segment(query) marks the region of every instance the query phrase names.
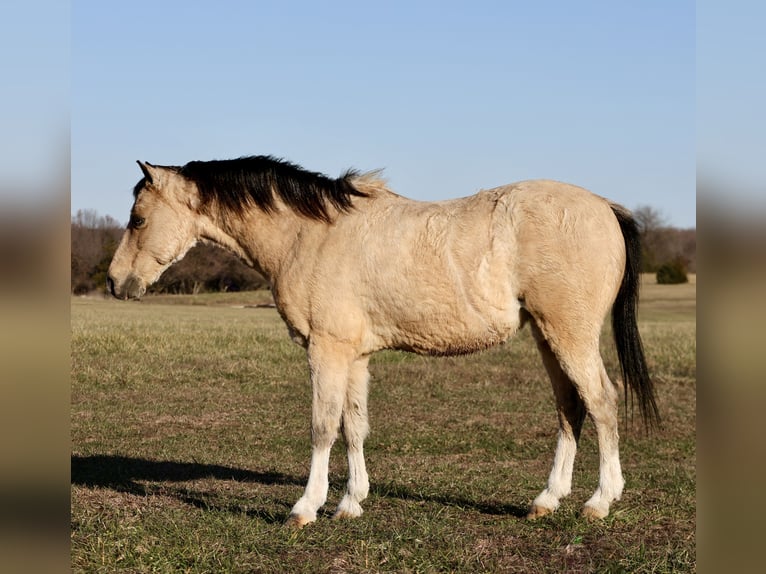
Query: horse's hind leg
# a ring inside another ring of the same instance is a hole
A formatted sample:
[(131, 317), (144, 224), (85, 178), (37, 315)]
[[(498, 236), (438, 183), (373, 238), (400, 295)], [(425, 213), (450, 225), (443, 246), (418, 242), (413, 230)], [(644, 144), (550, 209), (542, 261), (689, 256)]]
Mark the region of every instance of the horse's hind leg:
[(599, 485), (592, 497), (583, 505), (582, 514), (588, 518), (603, 518), (608, 515), (610, 504), (621, 497), (624, 484), (619, 457), (618, 408), (618, 394), (616, 388), (610, 380), (599, 355), (599, 369), (600, 393), (586, 403), (590, 415), (595, 424), (598, 438), (600, 465)]
[(535, 499), (530, 508), (527, 518), (533, 519), (553, 512), (559, 505), (559, 500), (571, 493), (572, 475), (577, 445), (585, 415), (585, 407), (574, 384), (562, 369), (558, 360), (540, 331), (534, 323), (531, 324), (532, 330), (545, 367), (551, 381), (556, 402), (559, 421), (559, 430), (558, 441), (553, 464), (547, 486)]
[(624, 484), (620, 465), (618, 443), (618, 393), (606, 373), (598, 347), (598, 336), (569, 339), (569, 344), (565, 344), (560, 340), (552, 346), (550, 332), (544, 338), (541, 332), (533, 327), (545, 362), (552, 379), (559, 409), (560, 430), (559, 441), (548, 486), (534, 501), (529, 516), (534, 518), (552, 511), (557, 507), (559, 497), (569, 492), (577, 440), (583, 419), (582, 406), (594, 422), (598, 440), (600, 468), (598, 488), (582, 509), (583, 515), (589, 518), (602, 518), (608, 515), (610, 504), (621, 497)]
[(334, 518), (359, 517), (362, 513), (360, 502), (368, 496), (369, 484), (363, 452), (363, 443), (369, 431), (367, 405), (369, 375), (367, 367), (369, 360), (365, 357), (357, 360), (351, 366), (342, 417), (342, 431), (347, 448), (348, 462), (348, 479), (347, 490), (336, 511)]
[(311, 342), (308, 354), (313, 394), (312, 401), (312, 453), (309, 477), (303, 496), (296, 502), (287, 521), (286, 525), (300, 527), (316, 520), (317, 510), (326, 502), (329, 486), (328, 478), (330, 451), (337, 436), (345, 400), (352, 355), (345, 349), (321, 342)]

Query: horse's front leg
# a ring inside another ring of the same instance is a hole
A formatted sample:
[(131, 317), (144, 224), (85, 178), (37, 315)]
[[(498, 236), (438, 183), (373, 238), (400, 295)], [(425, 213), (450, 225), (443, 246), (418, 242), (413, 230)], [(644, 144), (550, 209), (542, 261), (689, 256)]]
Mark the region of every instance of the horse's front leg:
[(347, 490), (336, 511), (334, 518), (359, 517), (362, 513), (360, 502), (367, 497), (369, 489), (369, 482), (363, 452), (363, 444), (369, 430), (367, 404), (369, 375), (368, 370), (368, 358), (364, 357), (355, 361), (351, 366), (342, 417), (342, 429), (347, 448), (349, 474), (348, 479)]
[(330, 451), (336, 438), (340, 426), (352, 357), (346, 350), (322, 341), (316, 342), (312, 341), (308, 350), (310, 373), (313, 392), (312, 403), (312, 425), (311, 429), (312, 445), (311, 467), (307, 484), (303, 496), (296, 502), (286, 523), (290, 526), (301, 527), (316, 520), (317, 510), (326, 502), (329, 486), (328, 478)]

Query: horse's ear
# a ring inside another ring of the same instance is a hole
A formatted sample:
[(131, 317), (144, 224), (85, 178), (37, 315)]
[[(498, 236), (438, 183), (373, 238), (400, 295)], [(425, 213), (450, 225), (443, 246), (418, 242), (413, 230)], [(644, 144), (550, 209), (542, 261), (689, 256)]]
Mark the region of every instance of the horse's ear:
[(151, 165), (150, 163), (145, 163), (137, 159), (136, 162), (141, 169), (141, 171), (148, 182), (151, 183), (152, 181), (152, 172), (148, 170)]
[(137, 159), (137, 162), (148, 183), (154, 183), (155, 179), (155, 166), (147, 162), (145, 163)]

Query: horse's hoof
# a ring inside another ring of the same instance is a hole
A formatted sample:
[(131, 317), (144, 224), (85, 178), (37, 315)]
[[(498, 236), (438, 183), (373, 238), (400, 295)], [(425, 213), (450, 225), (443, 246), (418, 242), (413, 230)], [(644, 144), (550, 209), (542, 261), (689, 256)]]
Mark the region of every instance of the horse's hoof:
[(315, 520), (296, 514), (290, 514), (284, 524), (285, 528), (297, 529), (301, 529), (308, 524)]
[(351, 512), (339, 510), (333, 515), (332, 520), (344, 520), (356, 518), (361, 514), (355, 514)]
[(341, 501), (332, 518), (337, 520), (344, 519), (350, 519), (359, 517), (363, 514), (363, 510), (360, 504), (356, 501), (347, 496)]
[(600, 520), (606, 517), (609, 513), (608, 509), (600, 509), (589, 505), (585, 505), (582, 509), (581, 513), (583, 517), (588, 520)]
[(553, 513), (554, 509), (552, 509), (537, 505), (533, 504), (526, 516), (527, 520), (534, 520), (540, 518), (549, 514)]

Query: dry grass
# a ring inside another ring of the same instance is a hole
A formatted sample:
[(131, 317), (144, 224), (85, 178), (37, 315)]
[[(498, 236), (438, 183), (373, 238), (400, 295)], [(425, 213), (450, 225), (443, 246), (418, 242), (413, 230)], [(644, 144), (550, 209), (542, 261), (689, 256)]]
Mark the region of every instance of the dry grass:
[[(695, 572), (696, 472), (696, 285), (658, 286), (646, 281), (640, 325), (658, 386), (664, 429), (646, 436), (638, 421), (622, 429), (622, 460), (627, 483), (624, 497), (607, 520), (596, 524), (579, 519), (578, 510), (597, 484), (597, 456), (592, 426), (586, 425), (576, 466), (574, 491), (552, 517), (529, 523), (521, 517), (546, 480), (555, 444), (556, 424), (550, 389), (527, 331), (510, 344), (470, 357), (434, 359), (398, 353), (381, 353), (373, 358), (370, 406), (372, 432), (366, 448), (372, 486), (363, 517), (353, 521), (331, 522), (328, 515), (341, 497), (346, 476), (342, 445), (336, 446), (331, 463), (331, 490), (326, 512), (314, 525), (295, 533), (280, 526), (301, 491), (308, 473), (310, 393), (303, 351), (290, 342), (275, 310), (242, 306), (266, 301), (265, 293), (156, 298), (135, 305), (91, 298), (72, 301), (72, 567), (78, 572), (109, 572), (119, 569), (134, 572), (532, 572)], [(604, 341), (605, 356), (611, 373), (617, 363), (610, 342)]]

